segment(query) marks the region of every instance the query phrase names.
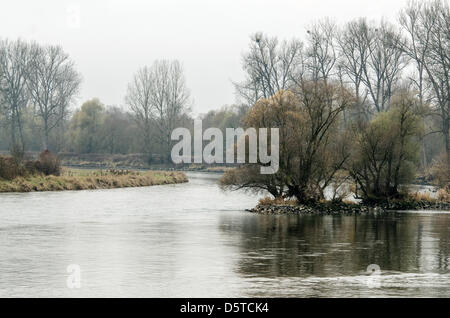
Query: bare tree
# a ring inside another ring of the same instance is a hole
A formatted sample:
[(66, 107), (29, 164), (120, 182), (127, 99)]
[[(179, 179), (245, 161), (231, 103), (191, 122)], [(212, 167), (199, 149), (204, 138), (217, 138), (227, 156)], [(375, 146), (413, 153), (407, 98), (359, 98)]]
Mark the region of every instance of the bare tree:
[(293, 79), (299, 76), (297, 73), (302, 71), (299, 67), (302, 63), (303, 59), (302, 52), (303, 44), (299, 41), (295, 39), (289, 42), (285, 41), (280, 43), (276, 37), (271, 38), (260, 33), (257, 33), (251, 37), (250, 51), (243, 56), (243, 68), (246, 73), (246, 80), (242, 83), (234, 83), (237, 93), (248, 105), (252, 105), (261, 98), (268, 98), (277, 92), (288, 88), (293, 85)]
[[(355, 91), (357, 98), (363, 102), (369, 97), (376, 112), (386, 111), (389, 108), (390, 100), (394, 93), (394, 90), (401, 75), (401, 71), (407, 64), (407, 58), (399, 47), (404, 41), (400, 32), (396, 30), (394, 26), (382, 21), (379, 25), (371, 25), (364, 18), (359, 20), (348, 23), (344, 28), (339, 38), (339, 43), (342, 60), (340, 66), (343, 71), (354, 85)], [(370, 114), (373, 110), (367, 110)], [(364, 87), (364, 92), (360, 91)]]
[(313, 81), (321, 80), (325, 82), (332, 76), (335, 75), (337, 60), (337, 53), (336, 32), (337, 28), (336, 24), (329, 19), (324, 19), (312, 25), (307, 31), (307, 41), (308, 45), (306, 49), (306, 66)]
[(244, 127), (264, 128), (279, 128), (280, 134), (279, 148), (280, 152), (279, 170), (274, 174), (263, 176), (258, 168), (262, 163), (248, 163), (236, 169), (227, 171), (221, 179), (220, 184), (225, 189), (252, 189), (256, 191), (266, 190), (275, 197), (294, 197), (300, 202), (304, 203), (323, 199), (325, 188), (336, 180), (335, 177), (343, 167), (350, 155), (349, 142), (339, 124), (343, 111), (354, 103), (354, 99), (351, 93), (333, 82), (326, 83), (321, 81), (302, 81), (300, 86), (284, 91), (280, 91), (272, 97), (259, 100), (248, 112), (243, 120)]
[(430, 95), (431, 104), (434, 106), (434, 114), (440, 118), (442, 128), (438, 131), (443, 134), (445, 145), (445, 151), (447, 155), (447, 163), (450, 164), (450, 138), (449, 134), (450, 124), (450, 83), (449, 79), (450, 65), (450, 12), (448, 3), (445, 1), (435, 0), (428, 3), (411, 2), (407, 8), (400, 14), (400, 22), (409, 37), (409, 42), (404, 47), (404, 51), (415, 60), (419, 76), (418, 88), (419, 86), (422, 102), (424, 93), (424, 81), (429, 83), (431, 88)]
[(70, 105), (78, 91), (81, 81), (81, 77), (75, 69), (75, 64), (63, 50), (58, 46), (50, 46), (42, 47), (34, 46), (33, 50), (32, 67), (28, 83), (29, 91), (36, 109), (37, 115), (43, 120), (43, 132), (44, 136), (43, 145), (44, 150), (48, 148), (49, 134), (60, 122), (64, 116), (69, 105)]
[(385, 111), (389, 108), (391, 98), (394, 93), (394, 89), (400, 77), (402, 69), (407, 65), (407, 58), (399, 48), (399, 44), (404, 42), (402, 35), (394, 26), (386, 22), (381, 22), (378, 28), (375, 28), (374, 40), (370, 52), (368, 63), (364, 65), (364, 82), (368, 89), (377, 112)]
[(353, 86), (356, 98), (360, 101), (364, 103), (367, 97), (367, 92), (361, 92), (363, 85), (364, 66), (367, 62), (370, 50), (370, 43), (368, 31), (368, 26), (366, 20), (361, 18), (361, 19), (349, 22), (345, 25), (343, 29), (340, 33), (338, 39), (340, 50), (339, 52), (341, 57), (339, 64), (340, 69)]
[(137, 72), (133, 80), (129, 85), (126, 98), (126, 102), (130, 107), (135, 115), (138, 122), (144, 133), (146, 152), (150, 153), (151, 134), (154, 129), (158, 132), (154, 136), (159, 139), (169, 160), (171, 149), (171, 134), (184, 114), (189, 111), (190, 94), (187, 87), (182, 66), (178, 60), (172, 61), (162, 60), (160, 61), (155, 61), (151, 67), (144, 67)]
[[(25, 148), (25, 143), (23, 129), (23, 119), (22, 113), (28, 102), (29, 96), (27, 89), (27, 77), (30, 65), (30, 48), (28, 44), (20, 40), (14, 41), (4, 40), (0, 42), (0, 92), (5, 116), (7, 119), (10, 130), (10, 145), (11, 149), (18, 147), (23, 152)], [(19, 137), (15, 136), (18, 132)]]
[(171, 134), (176, 127), (183, 114), (189, 112), (190, 108), (190, 93), (186, 85), (183, 68), (180, 62), (176, 60), (172, 61), (164, 60), (159, 61), (155, 61), (152, 67), (153, 87), (153, 94), (151, 94), (151, 100), (153, 105), (155, 124), (159, 131), (160, 140), (165, 149), (169, 161), (170, 161), (171, 145), (172, 145)]
[(154, 80), (152, 73), (149, 67), (145, 66), (143, 68), (139, 69), (128, 86), (127, 93), (125, 99), (126, 104), (130, 107), (135, 116), (138, 125), (143, 134), (144, 143), (143, 147), (145, 153), (151, 157), (151, 136), (153, 117), (153, 108), (152, 99)]

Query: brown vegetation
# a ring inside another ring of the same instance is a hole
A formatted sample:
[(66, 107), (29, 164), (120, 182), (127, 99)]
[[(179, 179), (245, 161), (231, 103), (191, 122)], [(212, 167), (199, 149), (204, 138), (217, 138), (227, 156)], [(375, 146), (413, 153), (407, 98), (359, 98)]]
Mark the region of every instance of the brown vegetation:
[(298, 203), (294, 200), (287, 200), (281, 197), (273, 198), (269, 197), (265, 197), (260, 199), (259, 198), (258, 204), (261, 205), (295, 205)]
[(104, 189), (130, 187), (146, 186), (187, 182), (186, 174), (179, 172), (166, 172), (162, 171), (158, 172), (151, 171), (145, 172), (118, 169), (98, 170), (97, 171), (82, 169), (61, 169), (59, 158), (47, 150), (39, 155), (39, 160), (31, 160), (23, 161), (18, 158), (6, 156), (0, 156), (0, 192), (20, 192), (43, 191), (75, 190), (94, 189)]
[(130, 187), (137, 187), (188, 182), (186, 175), (182, 172), (149, 171), (145, 172), (129, 171), (128, 172), (108, 171), (76, 170), (71, 169), (63, 172), (61, 176), (30, 175), (26, 177), (21, 176), (9, 181), (5, 180), (0, 180), (0, 192), (21, 192), (44, 191), (78, 190), (99, 189), (106, 189)]
[(0, 179), (8, 180), (12, 180), (18, 177), (27, 177), (35, 175), (59, 175), (61, 169), (60, 162), (57, 156), (46, 150), (39, 155), (39, 160), (31, 160), (23, 161), (21, 156), (0, 156)]

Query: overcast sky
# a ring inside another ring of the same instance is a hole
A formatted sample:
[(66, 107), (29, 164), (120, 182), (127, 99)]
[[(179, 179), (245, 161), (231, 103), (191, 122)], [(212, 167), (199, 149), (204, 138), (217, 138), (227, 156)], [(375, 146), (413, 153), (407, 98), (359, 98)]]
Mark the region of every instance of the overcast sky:
[(179, 59), (184, 65), (187, 82), (194, 100), (194, 113), (200, 113), (236, 102), (232, 82), (242, 80), (241, 57), (248, 45), (250, 34), (259, 31), (282, 38), (304, 38), (306, 28), (312, 21), (329, 16), (341, 23), (362, 16), (372, 19), (384, 18), (395, 21), (399, 10), (406, 5), (407, 0), (233, 0), (189, 0), (139, 1), (135, 0), (73, 1), (50, 0), (30, 1), (15, 0), (3, 3), (0, 12), (0, 37), (14, 39), (18, 37), (35, 40), (40, 43), (59, 44), (71, 55), (83, 77), (83, 81), (79, 104), (88, 98), (97, 97), (107, 105), (122, 105), (127, 84), (138, 67), (151, 64), (156, 59)]

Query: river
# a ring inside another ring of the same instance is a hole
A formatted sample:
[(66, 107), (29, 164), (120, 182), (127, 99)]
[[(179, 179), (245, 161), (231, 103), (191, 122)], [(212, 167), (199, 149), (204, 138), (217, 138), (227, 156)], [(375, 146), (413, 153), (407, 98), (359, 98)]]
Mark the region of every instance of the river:
[[(450, 212), (396, 212), (374, 215), (348, 216), (279, 216), (255, 215), (243, 210), (256, 205), (257, 197), (243, 192), (222, 192), (216, 185), (218, 174), (188, 173), (190, 182), (186, 184), (106, 190), (0, 194), (0, 297), (261, 297), (450, 297)], [(66, 269), (71, 263), (80, 269), (80, 288), (69, 288), (67, 282), (70, 274)], [(377, 270), (369, 275), (368, 268)]]

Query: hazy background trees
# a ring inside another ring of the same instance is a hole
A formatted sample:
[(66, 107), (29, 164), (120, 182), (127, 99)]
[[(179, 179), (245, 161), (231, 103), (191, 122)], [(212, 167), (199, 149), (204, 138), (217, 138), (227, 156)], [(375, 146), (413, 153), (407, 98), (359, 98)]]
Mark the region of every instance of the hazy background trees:
[(91, 153), (99, 151), (102, 147), (103, 137), (101, 133), (101, 128), (104, 123), (105, 111), (104, 106), (97, 98), (84, 102), (81, 109), (75, 112), (70, 122), (69, 131), (68, 131), (70, 143), (69, 149), (78, 153)]
[(50, 132), (61, 123), (61, 122), (67, 115), (69, 105), (73, 102), (73, 99), (78, 92), (81, 81), (80, 76), (75, 68), (74, 63), (64, 51), (58, 46), (49, 46), (41, 47), (34, 44), (31, 50), (31, 65), (28, 71), (28, 85), (29, 91), (36, 114), (42, 122), (43, 138), (43, 149), (48, 149)]
[(29, 75), (32, 54), (30, 45), (20, 40), (16, 41), (2, 40), (0, 43), (0, 104), (3, 116), (3, 121), (4, 127), (8, 129), (10, 133), (10, 137), (8, 145), (11, 150), (16, 150), (24, 151), (26, 146), (26, 142), (24, 134), (24, 111), (29, 101), (30, 95), (27, 87)]
[(172, 146), (171, 135), (172, 131), (177, 127), (181, 126), (190, 110), (190, 94), (187, 87), (183, 69), (181, 64), (178, 60), (172, 61), (163, 60), (159, 61), (155, 61), (151, 67), (146, 66), (137, 71), (132, 81), (129, 85), (125, 99), (126, 103), (134, 114), (138, 124), (143, 133), (143, 150), (151, 156), (153, 139), (157, 140), (162, 148), (168, 162), (170, 161), (171, 144)]
[(127, 90), (127, 94), (125, 97), (125, 102), (130, 108), (134, 115), (137, 124), (142, 134), (142, 149), (141, 151), (151, 156), (152, 152), (152, 146), (151, 148), (152, 141), (153, 121), (153, 114), (154, 106), (152, 102), (153, 86), (153, 77), (151, 69), (145, 66), (137, 71), (132, 80), (129, 84)]
[[(272, 178), (257, 178), (250, 172), (259, 170), (249, 166), (234, 176), (234, 186), (252, 186), (263, 183), (275, 193), (300, 197), (322, 197), (324, 185), (337, 180), (343, 170), (351, 174), (361, 189), (365, 187), (368, 193), (393, 193), (417, 171), (445, 181), (449, 163), (449, 51), (450, 18), (448, 0), (433, 0), (425, 2), (412, 2), (400, 12), (397, 23), (381, 20), (369, 20), (363, 17), (340, 24), (327, 17), (311, 24), (304, 30), (297, 30), (298, 38), (283, 40), (260, 32), (251, 35), (248, 48), (242, 55), (243, 82), (234, 82), (237, 98), (236, 105), (217, 107), (205, 114), (199, 114), (204, 128), (215, 127), (221, 129), (264, 124), (258, 113), (267, 115), (265, 124), (282, 127), (281, 118), (290, 127), (285, 137), (298, 138), (282, 151), (286, 157), (281, 160), (283, 174)], [(76, 97), (82, 80), (73, 60), (59, 47), (17, 40), (0, 40), (0, 150), (17, 152), (50, 150), (58, 152), (119, 154), (144, 153), (149, 162), (170, 162), (171, 132), (176, 127), (192, 127), (193, 119), (190, 109), (192, 102), (182, 66), (179, 61), (160, 60), (139, 69), (129, 83), (123, 105), (105, 105), (97, 98), (77, 104)], [(402, 105), (415, 104), (404, 115), (414, 119), (414, 133), (401, 134)], [(295, 107), (284, 113), (285, 105), (275, 102), (280, 95), (289, 93), (295, 97)], [(356, 166), (380, 174), (377, 182), (371, 175), (362, 182), (357, 181)], [(370, 156), (366, 152), (369, 141), (377, 147)], [(269, 117), (277, 113), (280, 118)]]
[[(28, 142), (31, 144), (36, 141), (36, 137), (41, 136), (42, 149), (49, 149), (50, 132), (61, 124), (68, 114), (68, 108), (74, 101), (81, 82), (80, 76), (75, 69), (74, 63), (64, 51), (59, 46), (41, 46), (35, 43), (30, 43), (19, 40), (15, 41), (4, 40), (0, 41), (0, 99), (2, 112), (3, 126), (10, 130), (8, 148), (17, 152), (17, 148), (24, 152)], [(27, 139), (24, 133), (26, 129), (31, 131)], [(36, 134), (36, 128), (40, 131)], [(53, 144), (51, 148), (56, 148)]]
[(449, 134), (450, 120), (450, 80), (449, 76), (450, 68), (450, 11), (448, 2), (444, 0), (434, 0), (430, 2), (420, 2), (414, 1), (410, 3), (408, 7), (401, 12), (400, 17), (400, 23), (404, 31), (408, 37), (408, 41), (403, 47), (403, 51), (413, 59), (416, 70), (416, 74), (412, 81), (418, 91), (419, 97), (422, 103), (428, 103), (430, 110), (427, 115), (437, 118), (439, 123), (434, 129), (432, 123), (433, 119), (429, 118), (431, 129), (427, 132), (430, 134), (439, 133), (444, 139), (444, 148), (447, 158), (447, 164), (450, 164), (450, 138)]

